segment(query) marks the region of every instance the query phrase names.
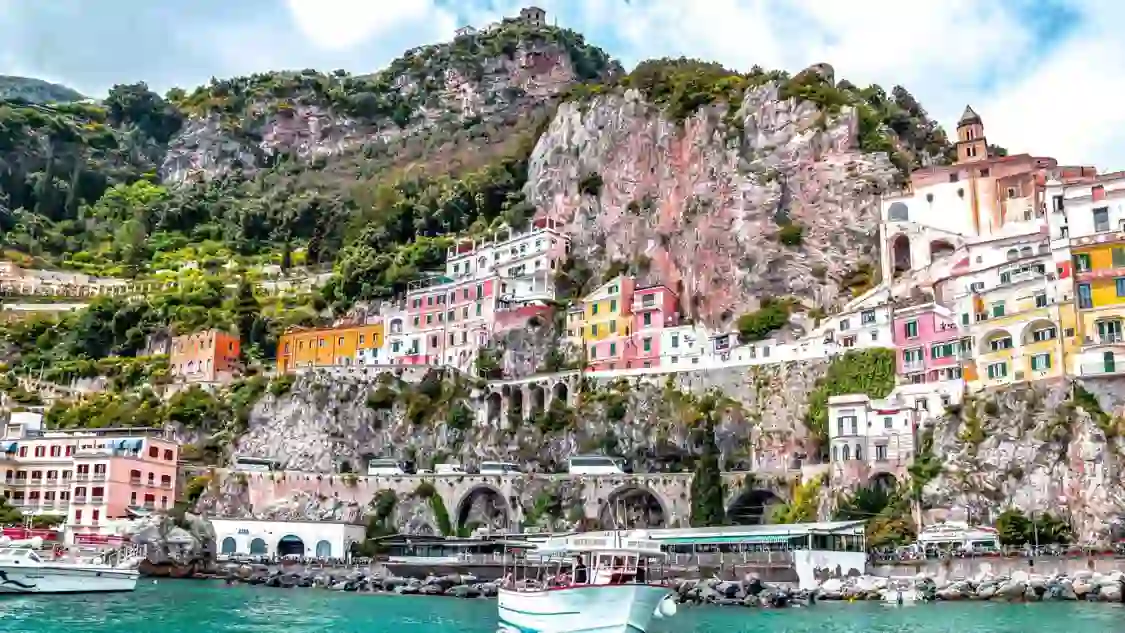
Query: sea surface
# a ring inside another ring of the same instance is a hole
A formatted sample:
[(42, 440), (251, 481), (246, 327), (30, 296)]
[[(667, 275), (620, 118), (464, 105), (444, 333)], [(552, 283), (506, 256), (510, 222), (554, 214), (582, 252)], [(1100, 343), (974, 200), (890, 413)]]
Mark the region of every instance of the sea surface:
[[(132, 594), (56, 596), (0, 596), (0, 633), (496, 633), (496, 605), (494, 601), (427, 597), (359, 594), (310, 589), (287, 589), (226, 585), (214, 581), (164, 580), (155, 585), (147, 581)], [(941, 603), (898, 607), (864, 603), (819, 603), (813, 607), (778, 610), (759, 610), (730, 607), (686, 607), (671, 620), (654, 625), (654, 633), (1125, 633), (1125, 609), (1120, 605), (1080, 603), (1020, 604), (970, 603)]]

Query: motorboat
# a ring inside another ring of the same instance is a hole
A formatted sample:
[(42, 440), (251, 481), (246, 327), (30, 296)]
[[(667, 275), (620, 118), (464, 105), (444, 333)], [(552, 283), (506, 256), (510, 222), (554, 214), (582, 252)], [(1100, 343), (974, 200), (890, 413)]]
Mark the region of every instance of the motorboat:
[(498, 594), (498, 613), (501, 630), (511, 633), (645, 633), (653, 620), (673, 617), (678, 609), (672, 591), (663, 573), (665, 555), (658, 542), (646, 538), (644, 533), (603, 532), (577, 534), (536, 543), (510, 543), (511, 560), (505, 556), (505, 574)]
[(28, 546), (16, 546), (11, 543), (0, 548), (0, 594), (40, 594), (123, 592), (134, 591), (140, 574), (135, 568), (136, 560), (123, 560), (119, 565), (111, 565), (101, 557), (86, 560), (61, 558), (61, 552), (57, 552), (58, 558)]

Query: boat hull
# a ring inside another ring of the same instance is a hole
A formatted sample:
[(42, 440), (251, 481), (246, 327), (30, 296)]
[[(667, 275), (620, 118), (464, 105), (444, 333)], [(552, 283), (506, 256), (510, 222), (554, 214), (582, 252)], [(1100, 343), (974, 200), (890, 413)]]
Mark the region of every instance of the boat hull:
[(498, 597), (498, 610), (501, 629), (513, 633), (646, 633), (660, 602), (672, 593), (667, 587), (652, 585), (585, 585), (534, 592), (520, 592), (501, 590)]
[(47, 565), (39, 567), (23, 567), (3, 564), (0, 568), (0, 594), (42, 594), (124, 592), (135, 590), (139, 575), (137, 571), (104, 567), (55, 567)]

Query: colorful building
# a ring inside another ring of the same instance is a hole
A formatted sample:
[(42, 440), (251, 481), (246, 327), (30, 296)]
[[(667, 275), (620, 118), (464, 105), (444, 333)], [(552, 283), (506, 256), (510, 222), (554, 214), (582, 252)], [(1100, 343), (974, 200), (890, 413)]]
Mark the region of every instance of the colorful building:
[(632, 337), (632, 305), (635, 281), (632, 277), (621, 275), (603, 284), (583, 299), (583, 323), (580, 327), (580, 332), (586, 348), (588, 368), (593, 371), (623, 369), (637, 356)]
[(368, 324), (350, 324), (327, 328), (299, 328), (290, 330), (281, 336), (278, 343), (277, 369), (280, 374), (301, 368), (377, 364), (383, 363), (384, 324), (380, 321)]
[(9, 503), (27, 515), (59, 515), (67, 517), (67, 532), (72, 535), (99, 534), (109, 520), (141, 515), (150, 511), (172, 509), (176, 498), (179, 446), (158, 429), (86, 429), (74, 431), (47, 431), (42, 428), (42, 416), (30, 413), (14, 413), (5, 428), (0, 445), (0, 469), (4, 476), (0, 491)]
[(962, 379), (962, 359), (971, 356), (971, 342), (966, 339), (952, 312), (943, 306), (932, 302), (898, 309), (894, 312), (893, 335), (897, 350), (897, 371), (907, 385)]
[(231, 380), (241, 370), (239, 336), (215, 329), (211, 329), (187, 335), (177, 336), (172, 339), (169, 355), (169, 367), (172, 375), (186, 382), (225, 382)]
[(1077, 375), (1088, 377), (1115, 375), (1125, 372), (1125, 246), (1125, 173), (1113, 173), (1085, 181), (1052, 187), (1053, 247), (1060, 252), (1069, 252), (1072, 272), (1077, 346), (1074, 370)]
[(828, 406), (828, 426), (831, 481), (838, 486), (856, 486), (881, 485), (890, 488), (906, 480), (909, 466), (914, 456), (916, 424), (920, 417), (920, 411), (897, 399), (873, 400), (861, 393), (829, 397)]

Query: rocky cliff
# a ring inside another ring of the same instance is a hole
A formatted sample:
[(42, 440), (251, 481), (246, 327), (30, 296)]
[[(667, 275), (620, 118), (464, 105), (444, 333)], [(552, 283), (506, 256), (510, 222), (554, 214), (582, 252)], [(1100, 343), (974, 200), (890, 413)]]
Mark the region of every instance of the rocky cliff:
[(1022, 384), (985, 393), (952, 410), (923, 435), (924, 458), (915, 475), (924, 479), (923, 505), (932, 516), (992, 520), (1004, 509), (1017, 508), (1029, 515), (1048, 512), (1068, 519), (1078, 541), (1107, 540), (1125, 512), (1125, 489), (1122, 484), (1124, 450), (1121, 397), (1125, 392), (1125, 381), (1108, 379), (1084, 382), (1063, 381)]

